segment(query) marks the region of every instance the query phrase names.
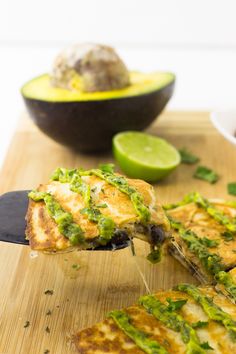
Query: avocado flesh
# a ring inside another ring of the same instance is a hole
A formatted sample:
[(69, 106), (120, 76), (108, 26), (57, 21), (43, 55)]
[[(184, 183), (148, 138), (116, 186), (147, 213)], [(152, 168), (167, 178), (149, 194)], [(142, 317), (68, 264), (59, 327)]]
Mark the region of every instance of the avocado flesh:
[(83, 92), (78, 89), (79, 85), (74, 85), (78, 88), (72, 91), (66, 89), (53, 87), (50, 82), (50, 76), (47, 74), (42, 75), (31, 80), (24, 85), (21, 90), (22, 94), (25, 98), (51, 102), (65, 102), (88, 101), (98, 101), (123, 98), (142, 95), (157, 91), (165, 87), (174, 82), (175, 78), (174, 74), (166, 72), (145, 73), (135, 72), (130, 72), (130, 79), (131, 85), (123, 89), (101, 92)]

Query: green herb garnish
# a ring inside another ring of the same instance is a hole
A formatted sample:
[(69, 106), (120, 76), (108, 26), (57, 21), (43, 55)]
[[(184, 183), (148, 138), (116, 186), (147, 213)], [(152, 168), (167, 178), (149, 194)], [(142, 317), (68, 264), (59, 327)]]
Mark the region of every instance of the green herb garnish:
[(204, 237), (200, 237), (202, 238), (199, 238), (199, 241), (205, 246), (209, 248), (211, 248), (215, 247), (219, 245), (219, 240), (212, 240), (208, 238)]
[(184, 241), (188, 247), (190, 251), (194, 253), (197, 256), (204, 267), (210, 274), (214, 275), (218, 273), (219, 271), (223, 270), (224, 266), (221, 261), (222, 261), (221, 257), (214, 253), (209, 252), (208, 247), (210, 246), (206, 246), (206, 239), (207, 241), (207, 245), (210, 240), (205, 238), (205, 242), (192, 231), (188, 229), (185, 229), (183, 225), (179, 222), (169, 217), (170, 223), (172, 228), (178, 230), (179, 235)]
[(73, 269), (78, 270), (80, 269), (80, 265), (78, 264), (73, 264), (72, 267)]
[(221, 235), (224, 239), (227, 243), (228, 242), (234, 240), (234, 236), (232, 232), (228, 231), (226, 231), (221, 234)]
[(45, 290), (44, 294), (47, 295), (53, 295), (54, 291), (52, 290), (46, 289), (48, 290)]
[(50, 333), (50, 328), (47, 326), (45, 329), (46, 332), (49, 333)]
[(99, 165), (99, 169), (103, 171), (103, 172), (114, 173), (114, 164), (110, 163), (106, 164), (101, 164)]
[(162, 249), (158, 248), (153, 250), (147, 255), (149, 256), (146, 257), (148, 261), (149, 261), (153, 264), (155, 264), (161, 261), (161, 250)]
[(98, 208), (107, 208), (108, 207), (106, 203), (101, 204), (95, 206)]
[(210, 350), (214, 350), (209, 344), (207, 341), (202, 343), (201, 342), (201, 346), (203, 349)]
[(196, 329), (198, 328), (202, 328), (206, 327), (209, 323), (208, 321), (198, 321), (194, 323), (191, 323), (191, 326)]
[(230, 218), (226, 215), (220, 210), (218, 209), (205, 198), (202, 197), (199, 193), (195, 192), (191, 193), (185, 197), (186, 202), (193, 202), (204, 209), (210, 216), (218, 222), (223, 225), (231, 232), (236, 232), (236, 220)]
[(202, 166), (198, 166), (193, 176), (194, 177), (198, 179), (200, 179), (208, 182), (212, 184), (216, 183), (218, 181), (219, 177), (219, 175), (211, 169), (207, 167)]
[(30, 321), (27, 320), (24, 325), (24, 328), (26, 328), (30, 326)]
[(186, 304), (187, 300), (188, 299), (182, 299), (173, 301), (171, 298), (168, 298), (166, 299), (169, 305), (167, 307), (168, 311), (175, 311), (180, 309)]
[(110, 172), (104, 171), (100, 169), (91, 169), (93, 170), (85, 171), (82, 173), (85, 175), (94, 175), (104, 180), (108, 183), (114, 186), (120, 191), (125, 194), (128, 195), (133, 205), (136, 212), (139, 216), (142, 223), (146, 224), (150, 219), (151, 218), (151, 214), (149, 209), (145, 204), (143, 199), (143, 195), (136, 190), (137, 189), (132, 186), (130, 186), (126, 178), (122, 176), (120, 176)]
[(40, 201), (44, 201), (48, 212), (50, 216), (51, 216), (58, 226), (59, 232), (67, 238), (68, 238), (72, 245), (76, 245), (81, 244), (86, 245), (83, 231), (79, 225), (73, 221), (73, 217), (71, 213), (65, 211), (52, 195), (50, 193), (35, 191), (31, 191), (28, 195), (31, 199), (37, 202)]
[(201, 305), (202, 308), (209, 318), (218, 322), (222, 324), (226, 329), (229, 333), (233, 341), (236, 341), (236, 321), (232, 318), (230, 314), (221, 309), (218, 305), (213, 302), (213, 298), (210, 297), (201, 292), (202, 291), (195, 286), (191, 284), (180, 284), (175, 287), (175, 289), (186, 293), (192, 297), (197, 303)]
[(150, 339), (148, 335), (145, 332), (141, 331), (134, 326), (132, 325), (130, 316), (124, 311), (114, 310), (107, 315), (111, 317), (121, 330), (136, 343), (136, 345), (146, 353), (149, 354), (166, 354), (168, 353), (164, 347), (160, 345), (157, 341)]
[(205, 354), (205, 351), (201, 347), (200, 341), (196, 332), (186, 320), (179, 314), (175, 311), (183, 306), (188, 300), (183, 299), (175, 301), (168, 299), (169, 305), (163, 303), (153, 295), (147, 295), (139, 298), (139, 303), (145, 308), (148, 313), (153, 315), (157, 320), (162, 322), (168, 328), (180, 333), (183, 341), (186, 345), (186, 353), (192, 353)]
[(218, 283), (223, 284), (226, 290), (233, 299), (236, 300), (236, 284), (234, 281), (234, 280), (229, 272), (221, 271), (217, 274), (216, 274), (215, 278), (217, 281)]
[(197, 163), (200, 159), (196, 156), (194, 155), (185, 148), (181, 148), (180, 150), (179, 148), (179, 152), (181, 157), (181, 163), (188, 164), (193, 164)]
[(228, 194), (235, 196), (236, 196), (236, 182), (231, 182), (230, 184), (229, 182), (227, 186)]

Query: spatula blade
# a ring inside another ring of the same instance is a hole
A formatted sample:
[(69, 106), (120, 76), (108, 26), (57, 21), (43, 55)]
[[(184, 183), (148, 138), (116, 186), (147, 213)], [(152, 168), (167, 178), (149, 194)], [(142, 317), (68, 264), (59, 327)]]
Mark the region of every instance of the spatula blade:
[(20, 191), (15, 191), (6, 193), (0, 196), (0, 241), (8, 242), (17, 244), (28, 245), (29, 241), (25, 239), (25, 231), (26, 225), (25, 216), (27, 211), (28, 205), (28, 190), (24, 190)]
[[(25, 245), (29, 245), (29, 241), (25, 239), (25, 234), (26, 224), (25, 217), (27, 212), (28, 204), (28, 196), (29, 190), (22, 190), (20, 191), (15, 191), (6, 193), (0, 196), (0, 241), (12, 243)], [(103, 251), (101, 250), (112, 251), (122, 249), (129, 245), (129, 240), (125, 240), (116, 244), (110, 244), (103, 246), (99, 246), (93, 250)]]

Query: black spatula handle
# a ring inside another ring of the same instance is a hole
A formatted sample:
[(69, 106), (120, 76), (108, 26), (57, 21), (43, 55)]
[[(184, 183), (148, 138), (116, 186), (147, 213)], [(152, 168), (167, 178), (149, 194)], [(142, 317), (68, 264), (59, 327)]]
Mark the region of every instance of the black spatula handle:
[[(6, 193), (0, 196), (0, 241), (8, 242), (12, 243), (25, 245), (29, 245), (29, 241), (25, 239), (25, 233), (26, 225), (25, 216), (27, 211), (28, 205), (28, 196), (29, 190), (24, 190), (20, 191), (15, 191)], [(116, 244), (109, 244), (105, 246), (100, 246), (92, 250), (116, 250), (124, 248), (128, 246), (130, 241), (125, 240)]]

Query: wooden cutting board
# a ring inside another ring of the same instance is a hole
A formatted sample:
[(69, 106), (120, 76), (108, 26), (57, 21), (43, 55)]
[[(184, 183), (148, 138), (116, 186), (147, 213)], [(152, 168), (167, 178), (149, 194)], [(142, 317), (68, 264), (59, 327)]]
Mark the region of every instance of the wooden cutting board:
[[(1, 242), (0, 247), (0, 354), (43, 354), (49, 350), (51, 354), (60, 354), (75, 353), (71, 340), (73, 333), (102, 319), (109, 310), (130, 305), (138, 299), (146, 290), (129, 249), (115, 252), (77, 252), (54, 256), (41, 254), (35, 257), (27, 246), (18, 246)], [(196, 112), (167, 112), (162, 115), (148, 131), (154, 134), (167, 139), (177, 147), (185, 146), (201, 158), (201, 164), (214, 168), (222, 176), (217, 184), (213, 185), (191, 178), (196, 166), (181, 165), (173, 174), (155, 186), (161, 203), (179, 200), (186, 193), (197, 190), (208, 197), (227, 197), (227, 182), (236, 181), (236, 149), (220, 136), (210, 123), (208, 113)], [(97, 163), (112, 161), (111, 155), (88, 156), (79, 154), (59, 145), (38, 131), (27, 117), (23, 117), (13, 138), (0, 175), (0, 193), (12, 190), (35, 188), (39, 183), (46, 182), (54, 168), (59, 166), (88, 168), (99, 165)], [(176, 261), (168, 255), (157, 265), (150, 265), (145, 258), (149, 248), (143, 242), (136, 242), (138, 255), (137, 260), (138, 266), (144, 273), (151, 291), (169, 288), (179, 282), (196, 282), (188, 272)], [(52, 295), (45, 294), (45, 290), (54, 290)], [(30, 325), (24, 328), (28, 320)]]

